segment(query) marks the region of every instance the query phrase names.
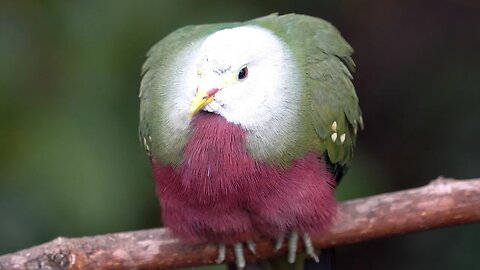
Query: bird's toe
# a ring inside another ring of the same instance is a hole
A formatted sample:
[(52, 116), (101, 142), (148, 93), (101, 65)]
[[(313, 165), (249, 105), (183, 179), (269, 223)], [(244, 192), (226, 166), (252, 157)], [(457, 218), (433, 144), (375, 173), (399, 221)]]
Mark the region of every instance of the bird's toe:
[(242, 269), (244, 268), (246, 264), (243, 251), (243, 247), (242, 243), (237, 243), (233, 245), (233, 246), (235, 258), (235, 262), (237, 267), (237, 269)]
[[(296, 260), (296, 256), (298, 248), (298, 242), (300, 237), (298, 230), (292, 230), (289, 235), (288, 240), (288, 262), (293, 264)], [(302, 237), (305, 251), (305, 253), (318, 263), (319, 262), (319, 258), (315, 251), (312, 241), (308, 233), (303, 233), (301, 236)], [(276, 253), (282, 247), (284, 240), (285, 236), (278, 236), (274, 249)]]
[(319, 262), (319, 258), (317, 254), (315, 252), (310, 236), (306, 233), (304, 233), (303, 236), (303, 241), (306, 254), (310, 256), (313, 260), (318, 263)]
[[(246, 260), (245, 260), (243, 243), (239, 242), (232, 245), (235, 258), (235, 263), (237, 267), (237, 269), (244, 269), (246, 265)], [(218, 255), (216, 261), (216, 263), (220, 264), (224, 262), (225, 261), (226, 253), (226, 244), (223, 244), (223, 243), (218, 245)], [(256, 253), (254, 240), (249, 240), (245, 243), (248, 249), (251, 253), (255, 255)]]
[(299, 234), (297, 230), (292, 230), (292, 231), (289, 236), (288, 243), (288, 262), (293, 264), (294, 263), (296, 259), (296, 255), (298, 243)]
[(225, 259), (226, 249), (226, 245), (224, 244), (219, 244), (218, 249), (218, 255), (216, 261), (217, 264), (219, 264), (223, 263)]

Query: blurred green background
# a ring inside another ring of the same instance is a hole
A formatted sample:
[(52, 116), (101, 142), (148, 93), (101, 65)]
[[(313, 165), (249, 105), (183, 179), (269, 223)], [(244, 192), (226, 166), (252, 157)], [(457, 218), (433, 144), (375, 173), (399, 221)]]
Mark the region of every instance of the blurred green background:
[[(347, 176), (337, 192), (341, 200), (424, 185), (439, 175), (461, 178), (480, 177), (480, 89), (477, 82), (480, 77), (480, 4), (476, 0), (398, 1), (300, 1), (273, 0), (213, 1), (179, 0), (149, 1), (113, 1), (1, 1), (0, 9), (0, 255), (47, 241), (58, 236), (72, 237), (155, 227), (160, 225), (159, 211), (147, 159), (137, 139), (138, 95), (141, 67), (148, 49), (165, 35), (182, 25), (230, 21), (241, 21), (275, 12), (285, 13), (294, 12), (322, 17), (332, 22), (356, 50), (354, 57), (358, 66), (355, 83), (364, 113), (366, 129), (360, 136), (357, 155)], [(480, 252), (480, 225), (468, 225), (378, 240), (338, 248), (338, 269), (477, 269)]]

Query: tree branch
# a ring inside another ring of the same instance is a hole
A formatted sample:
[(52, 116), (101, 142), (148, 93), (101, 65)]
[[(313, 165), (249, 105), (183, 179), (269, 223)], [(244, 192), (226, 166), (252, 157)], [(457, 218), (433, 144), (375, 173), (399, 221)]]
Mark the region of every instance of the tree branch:
[[(458, 181), (440, 178), (424, 187), (369, 197), (340, 203), (336, 222), (328, 233), (313, 239), (316, 249), (364, 241), (377, 238), (461, 224), (480, 222), (480, 179)], [(165, 269), (214, 263), (217, 253), (216, 247), (208, 244), (186, 245), (174, 238), (163, 228), (79, 238), (58, 238), (48, 243), (10, 254), (0, 256), (0, 269), (63, 269), (67, 270), (86, 269)], [(286, 253), (286, 246), (277, 253), (273, 253), (273, 244), (267, 239), (260, 239), (257, 243), (257, 255), (253, 256), (246, 252), (246, 260), (250, 261), (282, 255)], [(233, 255), (230, 249), (227, 253), (227, 261), (233, 261)]]

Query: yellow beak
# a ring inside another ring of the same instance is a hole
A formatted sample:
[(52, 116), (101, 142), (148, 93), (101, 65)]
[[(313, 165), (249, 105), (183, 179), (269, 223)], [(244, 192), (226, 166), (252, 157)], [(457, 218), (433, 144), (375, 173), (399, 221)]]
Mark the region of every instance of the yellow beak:
[(202, 78), (199, 83), (197, 89), (196, 95), (190, 106), (189, 113), (190, 119), (199, 111), (214, 100), (215, 94), (226, 86), (236, 81), (236, 77), (233, 73), (229, 73), (219, 77), (216, 75), (207, 75)]
[(205, 106), (210, 103), (214, 100), (214, 96), (218, 89), (213, 89), (206, 92), (203, 90), (198, 89), (197, 93), (192, 103), (191, 104), (189, 112), (189, 117), (191, 118), (199, 111)]

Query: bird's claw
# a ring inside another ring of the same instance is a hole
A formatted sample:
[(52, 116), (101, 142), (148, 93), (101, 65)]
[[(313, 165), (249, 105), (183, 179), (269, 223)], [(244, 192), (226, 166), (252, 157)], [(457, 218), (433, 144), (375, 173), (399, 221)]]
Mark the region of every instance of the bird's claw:
[[(234, 245), (233, 243), (233, 248), (237, 269), (242, 269), (245, 267), (246, 263), (243, 250), (243, 244), (241, 243), (235, 243)], [(218, 256), (215, 263), (219, 264), (223, 263), (225, 260), (226, 249), (226, 245), (224, 244), (219, 244), (218, 249)], [(250, 251), (251, 253), (255, 255), (256, 254), (255, 247), (255, 243), (251, 240), (250, 240), (246, 242), (247, 247)]]
[(253, 255), (256, 255), (256, 249), (255, 251), (256, 246), (253, 240), (249, 240), (246, 242), (247, 246), (247, 247)]
[(274, 252), (278, 252), (282, 246), (284, 241), (285, 235), (280, 235), (282, 236), (278, 237), (276, 243), (274, 247)]
[[(294, 263), (296, 259), (297, 248), (298, 244), (299, 234), (297, 230), (292, 230), (288, 238), (288, 263)], [(310, 256), (314, 260), (318, 263), (319, 262), (319, 258), (314, 249), (310, 236), (305, 232), (302, 236), (304, 246), (306, 254)], [(274, 248), (276, 253), (282, 246), (284, 241), (285, 236), (283, 235), (278, 238)]]
[(313, 244), (310, 237), (307, 233), (304, 233), (303, 236), (303, 241), (306, 254), (310, 256), (315, 262), (319, 263), (319, 258), (314, 249)]
[(226, 245), (224, 244), (219, 244), (218, 249), (218, 255), (216, 261), (217, 264), (221, 264), (225, 259), (226, 249)]

